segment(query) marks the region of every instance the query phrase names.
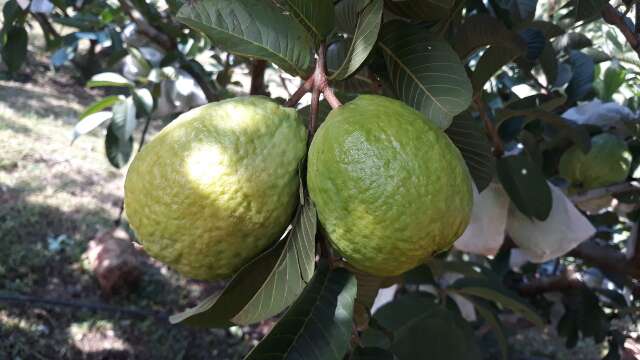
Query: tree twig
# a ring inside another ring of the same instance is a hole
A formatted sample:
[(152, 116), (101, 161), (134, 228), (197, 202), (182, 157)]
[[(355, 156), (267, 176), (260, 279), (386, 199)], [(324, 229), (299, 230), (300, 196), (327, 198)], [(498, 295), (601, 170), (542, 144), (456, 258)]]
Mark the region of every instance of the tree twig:
[(607, 196), (615, 194), (622, 194), (636, 191), (640, 191), (640, 183), (634, 181), (630, 181), (632, 182), (627, 182), (590, 190), (580, 193), (571, 196), (570, 199), (573, 203), (578, 204), (597, 199)]
[(613, 248), (599, 245), (595, 240), (590, 240), (581, 244), (567, 255), (581, 259), (591, 266), (595, 266), (605, 271), (629, 276), (635, 279), (640, 279), (640, 265), (632, 260), (627, 258), (623, 253)]
[(489, 117), (487, 107), (485, 102), (478, 96), (474, 101), (474, 102), (482, 120), (486, 131), (493, 144), (493, 153), (495, 157), (500, 158), (504, 153), (504, 146), (496, 128), (492, 121)]
[(265, 74), (267, 63), (265, 60), (257, 59), (252, 62), (251, 76), (250, 95), (266, 95), (265, 82)]
[(285, 103), (284, 106), (288, 107), (292, 107), (296, 106), (302, 97), (312, 89), (314, 81), (314, 77), (312, 76), (303, 83)]
[(135, 9), (131, 7), (127, 0), (118, 0), (123, 10), (133, 21), (136, 25), (139, 32), (146, 36), (164, 49), (169, 52), (175, 49), (176, 45), (173, 39), (160, 31), (147, 22), (145, 18)]
[(629, 26), (625, 20), (627, 18), (615, 8), (610, 4), (608, 3), (604, 5), (601, 13), (603, 20), (609, 24), (615, 26), (620, 30), (631, 47), (638, 55), (640, 58), (640, 35), (636, 31), (638, 24), (636, 23), (634, 28)]

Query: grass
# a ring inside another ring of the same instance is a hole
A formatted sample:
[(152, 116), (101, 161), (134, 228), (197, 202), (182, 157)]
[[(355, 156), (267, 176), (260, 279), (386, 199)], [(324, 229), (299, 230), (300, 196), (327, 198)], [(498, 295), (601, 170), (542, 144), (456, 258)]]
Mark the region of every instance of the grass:
[[(22, 295), (111, 305), (170, 313), (194, 304), (196, 300), (217, 286), (188, 281), (150, 259), (145, 261), (142, 285), (132, 292), (108, 298), (103, 297), (92, 274), (85, 270), (81, 257), (91, 239), (100, 232), (110, 227), (117, 214), (122, 197), (123, 173), (110, 167), (104, 154), (104, 131), (100, 130), (79, 139), (71, 146), (70, 135), (78, 114), (93, 98), (70, 78), (59, 74), (54, 78), (40, 74), (27, 83), (0, 81), (0, 270), (0, 295)], [(230, 359), (241, 358), (253, 342), (247, 328), (240, 338), (225, 330), (197, 331), (150, 318), (132, 319), (115, 313), (93, 312), (78, 308), (45, 307), (31, 303), (0, 302), (0, 359)]]

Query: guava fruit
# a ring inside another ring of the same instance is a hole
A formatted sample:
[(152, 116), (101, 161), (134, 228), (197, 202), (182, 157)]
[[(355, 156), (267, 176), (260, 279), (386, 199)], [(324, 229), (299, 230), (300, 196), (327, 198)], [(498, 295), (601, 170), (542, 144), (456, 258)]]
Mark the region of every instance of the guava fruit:
[(331, 243), (350, 264), (358, 270), (381, 276), (398, 275), (418, 265), (434, 254), (450, 248), (454, 241), (463, 233), (469, 222), (473, 199), (470, 176), (460, 153), (444, 132), (418, 112), (399, 101), (381, 96), (363, 95), (332, 111), (318, 130), (309, 149), (307, 179), (310, 195), (316, 206), (320, 221)]
[(632, 156), (625, 142), (612, 134), (604, 133), (596, 136), (591, 139), (591, 150), (586, 154), (576, 145), (570, 148), (562, 155), (559, 165), (559, 175), (570, 181), (572, 188), (585, 190), (605, 186), (624, 181), (627, 177), (629, 173), (632, 159)]
[(228, 277), (249, 261), (280, 236), (288, 224), (295, 209), (299, 192), (298, 167), (306, 151), (306, 131), (295, 111), (281, 106), (264, 97), (244, 97), (212, 103), (194, 109), (182, 115), (162, 130), (134, 159), (128, 171), (125, 184), (125, 206), (128, 219), (137, 236), (149, 254), (189, 277), (208, 280)]

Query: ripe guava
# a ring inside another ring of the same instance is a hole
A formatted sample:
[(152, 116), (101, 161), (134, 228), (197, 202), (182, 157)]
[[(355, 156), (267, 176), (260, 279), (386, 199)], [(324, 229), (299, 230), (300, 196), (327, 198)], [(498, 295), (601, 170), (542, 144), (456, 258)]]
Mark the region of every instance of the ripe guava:
[(572, 188), (577, 189), (589, 189), (606, 186), (623, 181), (627, 178), (631, 167), (632, 156), (625, 142), (612, 134), (604, 133), (596, 136), (591, 139), (591, 150), (586, 154), (576, 145), (570, 148), (562, 155), (559, 165), (559, 175), (565, 178), (571, 182)]
[(162, 130), (153, 140), (143, 147), (130, 166), (125, 183), (125, 205), (129, 222), (148, 253), (187, 276), (198, 279), (218, 279), (230, 276), (263, 250), (283, 233), (294, 212), (299, 192), (298, 167), (306, 151), (306, 131), (295, 111), (281, 106), (264, 97), (245, 97), (211, 103), (192, 110), (182, 115)]
[(363, 95), (330, 113), (318, 130), (309, 150), (307, 179), (310, 195), (316, 206), (320, 220), (332, 244), (349, 263), (359, 270), (381, 276), (398, 275), (418, 265), (432, 255), (450, 248), (454, 241), (463, 233), (469, 222), (473, 200), (470, 176), (460, 153), (444, 132), (418, 112), (399, 101), (381, 96)]

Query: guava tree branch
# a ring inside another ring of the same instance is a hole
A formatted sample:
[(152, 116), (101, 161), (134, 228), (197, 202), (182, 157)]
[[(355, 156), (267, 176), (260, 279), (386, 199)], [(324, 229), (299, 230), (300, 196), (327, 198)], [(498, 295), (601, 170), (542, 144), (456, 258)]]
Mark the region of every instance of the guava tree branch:
[[(604, 7), (601, 14), (604, 21), (618, 28), (621, 32), (631, 47), (638, 55), (640, 58), (640, 35), (634, 27), (631, 21), (627, 21), (628, 18), (609, 3), (607, 3)], [(639, 24), (635, 24), (636, 29)]]
[(578, 204), (608, 196), (615, 194), (619, 195), (636, 191), (640, 191), (640, 184), (636, 181), (630, 181), (605, 187), (589, 190), (585, 192), (578, 193), (570, 197), (570, 200), (574, 203)]
[(582, 260), (589, 265), (598, 267), (606, 272), (609, 272), (626, 275), (635, 279), (640, 279), (640, 263), (632, 258), (628, 258), (621, 252), (615, 249), (598, 244), (595, 240), (590, 240), (581, 244), (569, 253), (568, 256), (573, 256)]
[(493, 153), (495, 157), (500, 158), (504, 153), (504, 146), (496, 128), (489, 116), (488, 111), (487, 104), (479, 97), (474, 98), (474, 104), (482, 119), (485, 130), (491, 141), (493, 146)]
[(251, 76), (250, 95), (262, 95), (266, 94), (265, 83), (265, 74), (267, 63), (265, 60), (257, 59), (252, 62)]

